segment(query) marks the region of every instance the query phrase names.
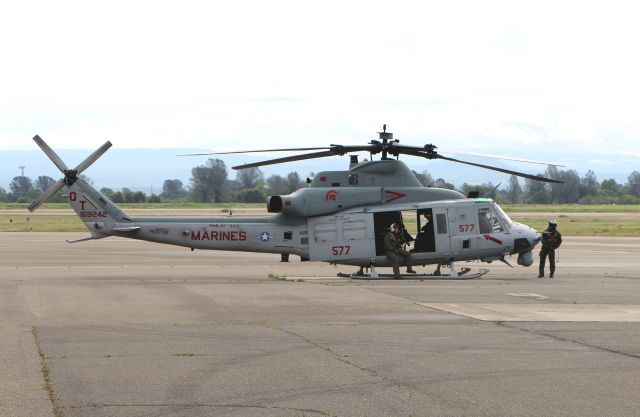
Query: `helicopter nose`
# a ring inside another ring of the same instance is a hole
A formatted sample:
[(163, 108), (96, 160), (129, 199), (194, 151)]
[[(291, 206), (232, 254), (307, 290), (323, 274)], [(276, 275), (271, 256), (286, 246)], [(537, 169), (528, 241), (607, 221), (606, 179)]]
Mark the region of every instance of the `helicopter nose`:
[(541, 235), (534, 229), (527, 225), (515, 222), (514, 221), (512, 228), (513, 233), (514, 231), (514, 252), (519, 253), (532, 250), (541, 240)]
[(533, 264), (533, 255), (532, 251), (541, 238), (540, 234), (534, 229), (526, 225), (514, 222), (512, 228), (514, 232), (514, 241), (513, 252), (518, 254), (517, 264), (528, 267)]

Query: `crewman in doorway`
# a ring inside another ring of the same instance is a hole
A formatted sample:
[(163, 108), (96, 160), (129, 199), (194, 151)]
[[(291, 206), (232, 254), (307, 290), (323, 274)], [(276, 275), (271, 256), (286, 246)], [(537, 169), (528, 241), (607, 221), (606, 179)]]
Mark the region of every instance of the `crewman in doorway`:
[(411, 242), (415, 241), (415, 239), (407, 230), (404, 224), (400, 224), (399, 227), (400, 227), (400, 231), (398, 235), (401, 246), (406, 249), (406, 248)]
[(550, 273), (549, 277), (553, 279), (556, 265), (556, 259), (555, 250), (559, 248), (562, 242), (562, 238), (561, 234), (557, 229), (557, 222), (554, 220), (549, 220), (548, 227), (542, 234), (541, 241), (542, 247), (540, 253), (539, 274), (539, 278), (544, 278), (545, 258), (549, 256)]
[(402, 246), (401, 242), (402, 242), (400, 233), (401, 229), (399, 225), (394, 222), (390, 227), (389, 232), (385, 235), (384, 242), (385, 250), (387, 258), (391, 261), (393, 267), (394, 279), (400, 279), (399, 263), (400, 257), (405, 258), (407, 269), (407, 273), (416, 273), (416, 271), (412, 269), (412, 258), (411, 253), (405, 250)]
[[(421, 229), (417, 236), (415, 244), (415, 252), (435, 252), (435, 245), (434, 224), (431, 212), (424, 212), (424, 224)], [(433, 273), (434, 276), (441, 276), (441, 265), (442, 264), (438, 263), (436, 269)]]
[(424, 213), (424, 224), (421, 229), (417, 236), (415, 247), (416, 252), (435, 252), (434, 227), (432, 219), (432, 214), (427, 212), (428, 213)]

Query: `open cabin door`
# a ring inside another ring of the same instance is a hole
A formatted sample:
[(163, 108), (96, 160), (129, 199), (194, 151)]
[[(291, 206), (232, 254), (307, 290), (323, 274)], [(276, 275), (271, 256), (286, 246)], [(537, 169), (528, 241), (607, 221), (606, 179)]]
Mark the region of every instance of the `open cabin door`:
[(451, 258), (451, 249), (450, 230), (448, 212), (446, 208), (429, 208), (417, 210), (399, 212), (401, 211), (378, 212), (374, 214), (376, 253), (377, 256), (385, 256), (384, 239), (389, 230), (389, 226), (393, 223), (404, 224), (404, 221), (410, 222), (414, 218), (417, 225), (422, 226), (426, 224), (425, 214), (431, 216), (430, 227), (425, 228), (421, 228), (418, 234), (414, 229), (411, 236), (415, 238), (411, 251), (417, 260), (422, 259), (428, 260), (433, 259), (442, 259), (447, 260)]
[(375, 242), (375, 256), (384, 256), (385, 254), (384, 239), (392, 223), (402, 224), (402, 216), (400, 211), (389, 211), (387, 212), (378, 212), (374, 214)]
[(375, 239), (372, 213), (354, 213), (341, 215), (321, 216), (308, 219), (309, 251), (311, 261), (335, 261), (355, 259), (369, 259), (375, 255)]

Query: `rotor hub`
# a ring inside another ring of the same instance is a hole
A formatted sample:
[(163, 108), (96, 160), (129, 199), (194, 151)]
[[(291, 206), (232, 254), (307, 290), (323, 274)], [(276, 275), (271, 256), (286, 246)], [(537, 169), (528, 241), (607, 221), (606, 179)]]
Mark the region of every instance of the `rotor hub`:
[(378, 132), (379, 138), (382, 142), (376, 141), (371, 141), (371, 145), (372, 144), (380, 145), (380, 150), (371, 153), (383, 152), (382, 153), (381, 159), (384, 160), (390, 159), (386, 155), (390, 154), (398, 157), (398, 152), (393, 149), (393, 143), (398, 143), (399, 140), (393, 140), (393, 132), (386, 132), (386, 124), (383, 124), (383, 132)]
[(78, 171), (74, 169), (70, 169), (72, 170), (65, 170), (64, 173), (64, 177), (65, 185), (70, 186), (74, 184), (77, 181), (78, 177)]
[(427, 144), (424, 146), (425, 156), (426, 158), (430, 159), (434, 159), (438, 157), (437, 150), (436, 152), (437, 146), (431, 144)]

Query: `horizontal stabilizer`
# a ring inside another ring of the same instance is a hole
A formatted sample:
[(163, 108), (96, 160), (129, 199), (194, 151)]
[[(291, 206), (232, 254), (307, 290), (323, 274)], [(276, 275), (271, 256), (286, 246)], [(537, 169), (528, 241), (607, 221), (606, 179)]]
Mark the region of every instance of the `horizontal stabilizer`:
[(75, 243), (82, 242), (92, 240), (102, 239), (108, 236), (101, 236), (93, 237), (95, 236), (91, 236), (89, 237), (71, 241), (67, 240), (65, 241), (68, 243)]
[(113, 228), (112, 230), (116, 232), (133, 232), (137, 231), (141, 229), (141, 227), (137, 226), (131, 226), (127, 227), (121, 227)]

